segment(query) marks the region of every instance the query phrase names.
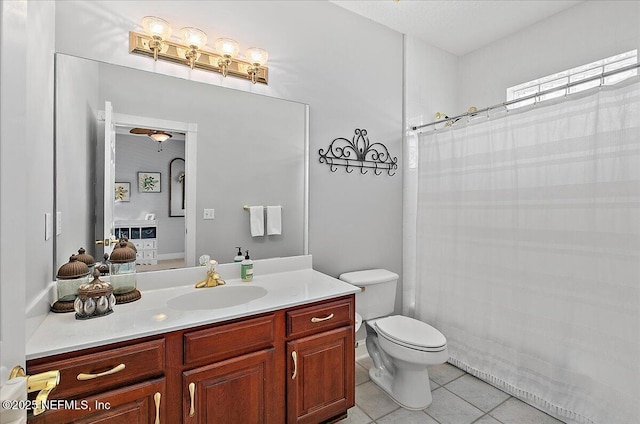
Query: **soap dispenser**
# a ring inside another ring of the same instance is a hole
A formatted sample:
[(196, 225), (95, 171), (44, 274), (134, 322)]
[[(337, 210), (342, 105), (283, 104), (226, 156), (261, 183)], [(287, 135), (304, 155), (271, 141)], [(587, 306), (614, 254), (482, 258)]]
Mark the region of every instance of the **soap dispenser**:
[(241, 251), (241, 247), (235, 247), (239, 250), (234, 258), (234, 263), (241, 262), (244, 260), (244, 256), (243, 256)]
[(248, 249), (244, 258), (244, 259), (241, 263), (241, 280), (244, 282), (248, 282), (252, 281), (253, 277), (253, 262), (250, 258)]

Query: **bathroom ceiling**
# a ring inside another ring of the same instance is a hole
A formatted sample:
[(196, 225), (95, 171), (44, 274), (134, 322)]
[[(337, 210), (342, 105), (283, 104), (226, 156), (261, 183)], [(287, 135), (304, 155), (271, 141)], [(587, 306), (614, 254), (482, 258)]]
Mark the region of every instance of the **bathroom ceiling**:
[(400, 32), (420, 39), (427, 43), (459, 56), (466, 54), (582, 2), (583, 1), (549, 0), (398, 0), (331, 0), (332, 3)]

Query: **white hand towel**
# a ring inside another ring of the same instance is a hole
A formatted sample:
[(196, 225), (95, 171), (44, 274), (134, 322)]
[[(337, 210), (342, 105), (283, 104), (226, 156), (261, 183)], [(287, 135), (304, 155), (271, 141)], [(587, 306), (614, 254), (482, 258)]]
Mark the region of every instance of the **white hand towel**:
[(279, 205), (275, 206), (267, 206), (267, 235), (280, 235), (282, 232), (282, 226), (281, 215), (282, 207)]
[(264, 206), (250, 206), (249, 211), (250, 209), (250, 221), (251, 235), (254, 237), (260, 236), (264, 236)]

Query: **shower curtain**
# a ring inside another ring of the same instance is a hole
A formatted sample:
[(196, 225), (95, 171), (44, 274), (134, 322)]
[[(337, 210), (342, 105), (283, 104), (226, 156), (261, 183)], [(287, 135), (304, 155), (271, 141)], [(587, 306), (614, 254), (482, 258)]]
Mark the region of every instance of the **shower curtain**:
[(420, 134), (416, 258), (416, 283), (405, 282), (405, 311), (437, 328), (447, 337), (452, 363), (566, 422), (608, 424), (640, 424), (640, 81), (636, 80), (550, 104), (534, 106), (523, 112), (504, 112), (501, 118), (474, 117), (481, 122)]

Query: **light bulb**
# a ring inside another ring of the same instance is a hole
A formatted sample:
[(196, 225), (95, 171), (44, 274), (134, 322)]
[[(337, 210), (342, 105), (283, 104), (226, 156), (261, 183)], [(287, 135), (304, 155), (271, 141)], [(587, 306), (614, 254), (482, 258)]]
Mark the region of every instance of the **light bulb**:
[(268, 59), (268, 52), (261, 48), (252, 47), (247, 49), (245, 54), (247, 61), (257, 66), (261, 66), (265, 64)]
[(221, 55), (226, 57), (233, 58), (238, 54), (239, 50), (239, 45), (235, 40), (227, 38), (218, 38), (214, 43), (215, 50)]
[(172, 28), (168, 22), (160, 18), (152, 16), (147, 16), (142, 19), (142, 24), (145, 31), (149, 36), (153, 37), (157, 37), (161, 40), (167, 40), (171, 36), (172, 32)]
[(189, 46), (198, 49), (202, 49), (207, 41), (207, 35), (202, 31), (196, 28), (190, 27), (186, 27), (181, 29), (182, 38)]

